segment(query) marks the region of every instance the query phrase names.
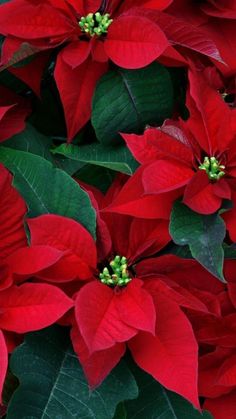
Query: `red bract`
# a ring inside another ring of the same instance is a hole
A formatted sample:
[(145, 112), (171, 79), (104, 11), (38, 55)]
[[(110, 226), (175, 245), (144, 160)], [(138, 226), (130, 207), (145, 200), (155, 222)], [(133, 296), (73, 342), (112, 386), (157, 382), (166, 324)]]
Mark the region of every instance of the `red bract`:
[(220, 397), (212, 399), (206, 399), (205, 403), (204, 404), (204, 409), (206, 409), (210, 411), (213, 416), (214, 414), (214, 419), (223, 419), (227, 417), (229, 419), (234, 419), (235, 415), (236, 407), (236, 392), (235, 390), (230, 393)]
[(235, 57), (236, 47), (236, 8), (234, 0), (226, 0), (218, 2), (210, 0), (199, 3), (197, 3), (193, 0), (174, 0), (167, 10), (167, 12), (177, 17), (184, 18), (185, 21), (190, 22), (199, 30), (205, 33), (205, 37), (211, 39), (215, 44), (223, 60), (226, 65), (222, 65), (219, 61), (214, 61), (214, 63), (225, 76), (234, 76), (236, 69), (236, 61)]
[[(190, 118), (185, 122), (181, 121), (178, 123), (170, 121), (159, 129), (147, 129), (143, 136), (124, 134), (122, 135), (134, 156), (143, 166), (134, 175), (125, 187), (127, 190), (129, 182), (133, 184), (140, 182), (143, 186), (143, 192), (140, 187), (140, 194), (155, 194), (157, 200), (164, 199), (169, 195), (171, 200), (174, 190), (180, 198), (183, 194), (183, 202), (195, 211), (204, 214), (210, 214), (218, 210), (221, 206), (223, 199), (230, 199), (234, 197), (236, 167), (235, 128), (233, 124), (234, 114), (218, 93), (208, 86), (202, 77), (194, 72), (190, 72), (190, 90), (187, 103), (190, 113)], [(122, 202), (122, 191), (113, 204), (113, 210), (120, 210)], [(132, 207), (128, 213), (132, 213)]]
[(0, 289), (4, 289), (8, 287), (12, 284), (12, 276), (10, 272), (10, 267), (7, 259), (13, 252), (22, 247), (26, 246), (27, 242), (23, 222), (23, 218), (26, 213), (26, 206), (23, 200), (17, 191), (11, 186), (12, 177), (8, 171), (0, 164), (0, 194), (1, 198), (0, 203), (0, 226), (1, 224), (0, 233), (0, 266), (1, 276)]
[(0, 85), (0, 143), (6, 140), (12, 136), (22, 131), (25, 127), (25, 120), (31, 110), (28, 101), (24, 99), (12, 92), (8, 89)]

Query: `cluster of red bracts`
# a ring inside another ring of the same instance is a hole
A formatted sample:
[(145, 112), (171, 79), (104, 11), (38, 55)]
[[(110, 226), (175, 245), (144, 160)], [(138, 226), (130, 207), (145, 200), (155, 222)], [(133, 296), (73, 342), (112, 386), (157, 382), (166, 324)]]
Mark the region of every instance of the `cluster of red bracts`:
[[(85, 186), (97, 211), (98, 226), (96, 243), (84, 227), (73, 220), (61, 216), (50, 214), (26, 220), (30, 231), (31, 242), (28, 247), (23, 225), (25, 210), (24, 202), (11, 185), (11, 177), (2, 166), (1, 171), (1, 196), (7, 196), (6, 200), (1, 201), (1, 240), (2, 270), (0, 300), (1, 307), (0, 324), (3, 331), (1, 335), (1, 383), (3, 383), (7, 362), (7, 345), (11, 351), (16, 335), (8, 332), (22, 333), (42, 328), (55, 322), (61, 317), (60, 323), (71, 326), (71, 338), (91, 388), (99, 385), (129, 348), (136, 363), (167, 388), (178, 393), (199, 408), (199, 396), (206, 397), (204, 406), (221, 418), (219, 410), (226, 400), (229, 411), (235, 408), (235, 393), (236, 343), (235, 339), (236, 309), (236, 260), (225, 260), (225, 274), (227, 285), (221, 283), (195, 261), (170, 255), (151, 257), (169, 243), (168, 220), (137, 218), (104, 211), (129, 183), (122, 177), (117, 178), (105, 196), (93, 188)], [(117, 285), (114, 278), (113, 286), (109, 286), (101, 280), (101, 274), (118, 255), (125, 256), (127, 260), (125, 268), (129, 281), (125, 287)]]
[[(236, 410), (236, 260), (226, 260), (224, 266), (226, 284), (221, 283), (194, 260), (183, 259), (173, 255), (154, 256), (172, 240), (169, 234), (169, 220), (174, 201), (179, 198), (195, 212), (207, 215), (217, 212), (225, 199), (233, 201), (233, 208), (222, 214), (231, 241), (236, 243), (236, 111), (224, 102), (220, 91), (235, 93), (234, 78), (236, 70), (236, 1), (207, 1), (200, 4), (190, 0), (133, 0), (104, 2), (93, 0), (13, 0), (0, 6), (0, 31), (6, 37), (2, 49), (1, 65), (7, 66), (15, 62), (17, 54), (22, 45), (35, 54), (38, 65), (33, 61), (23, 67), (9, 69), (38, 93), (44, 67), (51, 50), (58, 48), (54, 76), (64, 109), (69, 142), (91, 117), (91, 100), (97, 80), (107, 71), (110, 61), (123, 68), (134, 69), (143, 67), (156, 60), (168, 66), (188, 66), (187, 106), (190, 118), (185, 121), (178, 119), (168, 120), (159, 128), (147, 128), (142, 135), (122, 134), (127, 146), (140, 165), (133, 176), (118, 175), (105, 195), (89, 185), (80, 184), (88, 193), (97, 214), (97, 238), (96, 242), (85, 228), (74, 220), (51, 213), (28, 219), (26, 204), (12, 185), (12, 175), (1, 164), (0, 169), (0, 325), (1, 390), (5, 379), (8, 355), (26, 332), (38, 330), (57, 322), (71, 327), (71, 339), (91, 388), (98, 386), (116, 365), (128, 347), (137, 365), (150, 374), (165, 387), (183, 396), (197, 408), (205, 407), (218, 419), (233, 418)], [(0, 142), (23, 130), (24, 122), (30, 111), (29, 102), (0, 86)], [(102, 35), (93, 31), (94, 25), (80, 18), (98, 12), (97, 24)], [(30, 233), (30, 243), (26, 240), (25, 223)], [(100, 19), (106, 12), (109, 16), (100, 24)], [(200, 406), (198, 397), (204, 397), (204, 405)]]

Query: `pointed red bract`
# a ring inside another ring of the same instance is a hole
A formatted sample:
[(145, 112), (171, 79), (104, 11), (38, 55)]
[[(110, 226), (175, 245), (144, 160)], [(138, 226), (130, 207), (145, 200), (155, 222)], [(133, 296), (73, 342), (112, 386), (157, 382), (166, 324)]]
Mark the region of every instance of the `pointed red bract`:
[(19, 248), (26, 245), (27, 242), (24, 227), (24, 217), (26, 213), (26, 205), (16, 189), (12, 185), (12, 177), (8, 170), (1, 165), (0, 166), (0, 194), (1, 198), (0, 203), (0, 258), (4, 258)]
[(59, 215), (47, 214), (48, 215), (43, 215), (36, 218), (28, 219), (28, 223), (31, 234), (31, 242), (32, 246), (39, 245), (47, 245), (65, 252), (70, 252), (74, 254), (85, 263), (92, 268), (96, 268), (96, 260), (97, 258), (96, 247), (93, 239), (89, 232), (79, 223), (71, 219)]
[(50, 325), (57, 321), (61, 317), (73, 306), (73, 301), (68, 297), (59, 289), (51, 285), (41, 284), (34, 284), (29, 283), (18, 286), (13, 286), (6, 290), (0, 292), (0, 327), (7, 330), (22, 333), (41, 329)]
[(181, 188), (187, 184), (192, 178), (194, 173), (192, 169), (188, 167), (185, 167), (172, 160), (160, 160), (151, 164), (144, 170), (143, 175), (143, 182), (144, 188), (146, 193), (161, 193), (168, 192), (172, 190)]
[(204, 404), (204, 409), (206, 409), (213, 415), (214, 419), (233, 419), (235, 418), (236, 406), (236, 391), (232, 391), (232, 392), (226, 395), (222, 396), (218, 398), (211, 399), (207, 399)]
[(112, 289), (105, 285), (98, 282), (93, 282), (85, 286), (80, 290), (76, 299), (76, 319), (81, 333), (91, 353), (100, 350), (109, 348), (120, 342), (125, 342), (138, 333), (138, 330), (146, 330), (153, 334), (155, 326), (155, 311), (151, 296), (142, 288), (142, 282), (135, 279), (125, 288)]
[[(74, 28), (71, 22), (66, 17), (55, 8), (49, 5), (47, 1), (43, 0), (40, 4), (32, 3), (26, 0), (14, 0), (14, 1), (1, 5), (0, 23), (2, 35), (11, 35), (23, 39), (35, 39), (55, 37), (61, 37), (61, 39), (65, 38), (69, 32), (73, 32)], [(12, 19), (8, 19), (9, 15)]]
[(0, 143), (6, 140), (12, 136), (22, 131), (25, 127), (25, 121), (27, 117), (31, 112), (29, 102), (8, 89), (0, 85)]
[(12, 273), (16, 275), (16, 276), (29, 278), (30, 276), (34, 275), (43, 270), (44, 270), (53, 265), (60, 260), (63, 256), (63, 252), (59, 250), (49, 246), (45, 245), (38, 245), (33, 247), (22, 247), (9, 256), (8, 255), (7, 261), (11, 269)]
[(160, 294), (159, 297), (155, 296), (155, 302), (157, 313), (156, 336), (152, 336), (147, 333), (140, 333), (130, 341), (129, 346), (135, 361), (140, 367), (150, 374), (163, 385), (169, 389), (176, 392), (184, 397), (198, 408), (199, 406), (197, 387), (197, 367), (198, 347), (190, 323), (179, 308), (177, 304)]
[(109, 58), (116, 64), (124, 68), (133, 69), (141, 68), (149, 64), (162, 54), (169, 44), (165, 34), (161, 31), (157, 25), (145, 18), (133, 16), (132, 15), (128, 16), (123, 15), (113, 22), (108, 31), (108, 35), (104, 47)]
[(126, 348), (124, 343), (118, 343), (109, 349), (103, 350), (90, 354), (86, 345), (80, 333), (77, 325), (73, 324), (71, 331), (71, 337), (74, 349), (78, 356), (89, 384), (92, 389), (100, 385), (101, 383), (107, 376), (120, 360), (124, 354)]
[(63, 50), (62, 53), (58, 56), (54, 75), (64, 109), (69, 141), (71, 141), (75, 135), (88, 121), (90, 117), (92, 104), (92, 97), (97, 81), (107, 70), (107, 63), (99, 63), (93, 62), (90, 57), (79, 66), (73, 69), (63, 61)]

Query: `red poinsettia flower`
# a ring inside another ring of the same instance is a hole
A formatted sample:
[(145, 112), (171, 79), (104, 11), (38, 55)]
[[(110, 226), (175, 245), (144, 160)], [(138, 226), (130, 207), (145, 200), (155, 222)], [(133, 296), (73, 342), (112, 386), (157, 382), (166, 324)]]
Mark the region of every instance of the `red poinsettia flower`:
[[(72, 321), (72, 340), (91, 387), (97, 386), (103, 380), (124, 354), (127, 344), (138, 365), (152, 375), (166, 387), (181, 394), (198, 407), (197, 386), (197, 354), (198, 348), (189, 319), (189, 315), (184, 314), (184, 310), (204, 316), (219, 316), (218, 309), (213, 292), (219, 293), (223, 286), (196, 262), (191, 260), (183, 260), (171, 255), (139, 261), (157, 252), (169, 242), (168, 221), (136, 219), (116, 214), (105, 214), (98, 212), (97, 246), (100, 254), (98, 260), (96, 254), (96, 244), (88, 232), (79, 223), (61, 216), (50, 214), (28, 220), (31, 236), (31, 245), (14, 253), (9, 260), (16, 279), (21, 280), (31, 275), (38, 280), (52, 282), (75, 297), (75, 317)], [(102, 208), (110, 203), (122, 187), (123, 178), (119, 177), (108, 192), (105, 198), (93, 188), (85, 186), (96, 209)], [(188, 385), (181, 377), (186, 376)]]
[[(40, 279), (59, 283), (77, 278), (82, 279), (79, 283), (73, 281), (70, 290), (77, 291), (75, 295), (76, 319), (72, 335), (79, 357), (91, 386), (98, 385), (118, 362), (124, 353), (126, 341), (136, 362), (165, 386), (181, 394), (198, 407), (196, 387), (197, 383), (197, 344), (191, 329), (191, 325), (179, 307), (178, 298), (182, 304), (192, 305), (197, 309), (208, 311), (204, 304), (187, 292), (188, 298), (173, 291), (174, 295), (161, 291), (166, 285), (160, 281), (160, 286), (156, 286), (157, 278), (146, 281), (133, 273), (134, 263), (142, 254), (146, 253), (156, 235), (153, 230), (155, 223), (151, 219), (150, 231), (145, 229), (145, 220), (131, 222), (123, 216), (123, 224), (116, 216), (113, 221), (113, 232), (117, 237), (113, 244), (112, 252), (96, 266), (96, 247), (90, 234), (79, 224), (72, 220), (56, 215), (44, 215), (29, 221), (32, 245), (27, 249), (21, 249), (11, 256), (11, 265), (18, 278), (28, 273)], [(53, 251), (64, 253), (56, 263)], [(136, 248), (136, 258), (132, 263), (125, 255), (134, 254)], [(182, 374), (188, 376), (188, 387), (180, 378)], [(152, 249), (160, 247), (156, 238)], [(156, 353), (159, 353), (159, 362), (156, 364)], [(115, 256), (117, 249), (122, 256)], [(163, 237), (159, 238), (163, 246)], [(167, 304), (170, 309), (166, 311)]]
[[(183, 337), (188, 335), (186, 327), (188, 316), (184, 319), (182, 310), (203, 316), (219, 317), (218, 311), (212, 291), (219, 292), (222, 286), (207, 273), (207, 279), (202, 268), (194, 261), (180, 259), (174, 256), (165, 256), (138, 263), (136, 267), (136, 277), (133, 277), (126, 287), (121, 289), (110, 282), (111, 287), (105, 290), (102, 284), (94, 281), (85, 286), (78, 292), (76, 300), (76, 317), (77, 321), (72, 330), (72, 340), (89, 381), (92, 386), (102, 380), (116, 363), (125, 349), (123, 342), (128, 340), (127, 344), (137, 364), (152, 375), (165, 386), (177, 392), (190, 400), (188, 392), (194, 391), (191, 385), (183, 391), (177, 377), (183, 374), (189, 375), (189, 366), (187, 360), (191, 351), (190, 346), (194, 343), (189, 335), (189, 346)], [(142, 282), (142, 290), (151, 296), (157, 314), (155, 336), (142, 329), (143, 325), (139, 323), (134, 324), (133, 313), (138, 317), (136, 303), (140, 300), (136, 297), (132, 303), (135, 294), (133, 289)], [(126, 336), (128, 326), (133, 328), (128, 333), (134, 333), (134, 337), (130, 339)], [(105, 284), (107, 271), (100, 275), (101, 279)], [(186, 348), (189, 352), (185, 356), (185, 363), (181, 357)], [(124, 305), (124, 301), (129, 302), (130, 309)], [(193, 383), (192, 379), (188, 375), (188, 384)], [(118, 261), (114, 260), (115, 266)]]
[(23, 200), (17, 191), (11, 186), (12, 177), (8, 171), (0, 164), (0, 193), (1, 197), (0, 204), (0, 357), (1, 361), (0, 366), (0, 394), (1, 394), (7, 368), (8, 358), (7, 342), (8, 340), (8, 332), (23, 333), (40, 329), (48, 326), (52, 324), (65, 314), (73, 305), (73, 301), (59, 289), (53, 285), (30, 283), (19, 285), (14, 285), (10, 260), (13, 254), (26, 246), (27, 241), (23, 223), (26, 210), (26, 206)]
[[(81, 127), (88, 121), (91, 111), (91, 100), (97, 81), (107, 69), (108, 58), (119, 66), (131, 69), (144, 67), (165, 53), (167, 60), (181, 65), (188, 64), (181, 52), (186, 48), (222, 61), (213, 42), (201, 33), (198, 29), (175, 17), (161, 12), (170, 2), (164, 1), (157, 6), (155, 2), (142, 0), (138, 2), (130, 1), (124, 4), (119, 1), (102, 1), (95, 0), (86, 2), (70, 0), (66, 1), (45, 0), (37, 4), (33, 1), (19, 0), (14, 0), (1, 6), (0, 23), (2, 33), (7, 36), (3, 46), (2, 63), (14, 62), (14, 56), (19, 49), (22, 55), (28, 49), (29, 54), (48, 49), (67, 43), (58, 55), (54, 74), (64, 109), (67, 126), (69, 140), (71, 140)], [(180, 53), (174, 49), (172, 45), (181, 47)], [(29, 76), (22, 74), (17, 74), (25, 79)]]
[[(158, 200), (165, 199), (168, 194), (172, 197), (173, 191), (177, 192), (179, 197), (183, 195), (183, 202), (195, 211), (204, 214), (210, 214), (218, 210), (221, 206), (223, 199), (230, 199), (234, 198), (236, 168), (236, 148), (235, 137), (236, 133), (233, 121), (235, 114), (227, 105), (218, 93), (208, 86), (204, 79), (194, 72), (190, 71), (190, 90), (187, 103), (190, 113), (190, 117), (186, 122), (180, 121), (176, 123), (170, 121), (159, 129), (149, 129), (141, 136), (130, 134), (123, 134), (123, 137), (134, 156), (142, 165), (129, 182), (134, 184), (137, 177), (141, 178), (144, 194), (155, 194)], [(113, 209), (121, 212), (122, 194), (113, 203)]]
[(12, 92), (8, 89), (0, 85), (0, 143), (6, 140), (12, 136), (22, 131), (25, 127), (25, 121), (26, 117), (30, 114), (30, 108), (28, 100), (21, 97)]
[[(2, 33), (8, 36), (2, 51), (7, 53), (2, 58), (3, 63), (9, 60), (9, 52), (17, 51), (23, 39), (33, 45), (36, 51), (51, 48), (69, 41), (69, 43), (58, 55), (55, 71), (55, 77), (65, 112), (69, 139), (73, 138), (76, 133), (89, 119), (91, 110), (91, 98), (97, 81), (107, 69), (106, 63), (109, 58), (118, 65), (128, 68), (140, 68), (150, 63), (162, 53), (168, 46), (167, 38), (157, 25), (143, 17), (114, 15), (116, 4), (107, 9), (106, 2), (101, 2), (96, 0), (88, 2), (62, 1), (44, 1), (39, 4), (23, 0), (17, 0), (2, 5), (0, 23)], [(29, 18), (33, 25), (29, 25)]]

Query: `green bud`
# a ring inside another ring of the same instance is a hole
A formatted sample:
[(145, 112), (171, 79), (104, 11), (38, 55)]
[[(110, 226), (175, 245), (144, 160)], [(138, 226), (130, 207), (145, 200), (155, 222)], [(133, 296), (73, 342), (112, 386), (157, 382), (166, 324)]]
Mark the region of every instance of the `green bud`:
[(221, 178), (225, 175), (224, 168), (225, 170), (225, 166), (224, 165), (220, 165), (219, 161), (213, 156), (209, 157), (205, 157), (202, 164), (199, 167), (200, 170), (205, 170), (210, 180), (215, 181), (219, 180)]
[[(128, 284), (131, 280), (127, 269), (128, 267), (127, 263), (127, 259), (125, 257), (121, 257), (117, 254), (114, 259), (110, 262), (110, 271), (106, 266), (103, 270), (99, 275), (100, 281), (104, 284), (108, 285), (109, 286), (124, 286)], [(113, 273), (110, 272), (112, 269)]]
[(108, 28), (112, 22), (114, 20), (110, 19), (110, 15), (107, 13), (104, 15), (102, 15), (98, 12), (94, 14), (90, 13), (86, 16), (81, 17), (80, 21), (78, 23), (80, 27), (82, 32), (84, 32), (88, 34), (92, 37), (95, 35), (99, 36), (106, 33)]

